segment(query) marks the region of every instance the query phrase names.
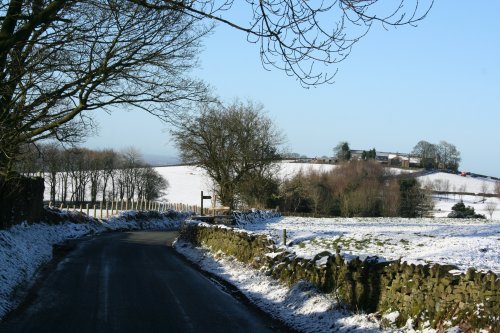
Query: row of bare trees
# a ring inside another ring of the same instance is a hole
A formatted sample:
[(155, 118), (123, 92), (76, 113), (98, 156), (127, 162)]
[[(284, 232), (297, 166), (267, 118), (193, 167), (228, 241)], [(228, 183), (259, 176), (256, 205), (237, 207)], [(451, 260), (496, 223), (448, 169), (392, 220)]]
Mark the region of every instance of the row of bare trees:
[(421, 167), (432, 168), (447, 169), (457, 171), (461, 160), (460, 153), (456, 146), (445, 141), (441, 141), (437, 144), (430, 143), (424, 140), (420, 140), (415, 146), (412, 151), (412, 154), (420, 159)]
[(77, 148), (63, 149), (57, 144), (45, 144), (37, 147), (31, 146), (26, 149), (25, 157), (17, 166), (18, 171), (25, 174), (36, 173), (43, 173), (47, 187), (50, 193), (50, 201), (65, 203), (69, 201), (74, 203), (121, 200), (125, 199), (130, 200), (135, 198), (151, 201), (161, 196), (168, 186), (168, 182), (154, 169), (145, 163), (139, 152), (132, 147), (119, 153), (112, 150), (92, 150), (84, 148)]

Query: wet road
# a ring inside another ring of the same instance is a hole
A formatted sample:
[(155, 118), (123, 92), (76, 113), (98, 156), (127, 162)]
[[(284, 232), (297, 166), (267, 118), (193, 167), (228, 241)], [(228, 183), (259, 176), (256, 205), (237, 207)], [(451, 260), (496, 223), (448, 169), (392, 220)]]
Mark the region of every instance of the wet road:
[(30, 304), (0, 325), (0, 332), (272, 332), (286, 332), (284, 328), (280, 327), (247, 304), (236, 299), (177, 256), (169, 245), (176, 236), (176, 232), (129, 232), (125, 233), (112, 233), (78, 242), (75, 248), (47, 275), (36, 291), (35, 297)]

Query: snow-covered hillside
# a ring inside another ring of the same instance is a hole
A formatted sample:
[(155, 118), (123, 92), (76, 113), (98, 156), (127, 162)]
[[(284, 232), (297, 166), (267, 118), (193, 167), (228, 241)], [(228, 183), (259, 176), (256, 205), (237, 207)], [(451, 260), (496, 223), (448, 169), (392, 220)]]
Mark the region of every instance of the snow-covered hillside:
[[(456, 192), (481, 193), (494, 193), (495, 182), (496, 181), (490, 178), (474, 177), (469, 176), (465, 177), (455, 174), (451, 174), (442, 172), (439, 172), (419, 177), (418, 177), (422, 184), (432, 186), (430, 187), (441, 186), (441, 189), (447, 192)], [(433, 188), (436, 190), (441, 190), (438, 188)]]
[[(175, 203), (183, 203), (191, 205), (200, 205), (200, 191), (210, 194), (213, 193), (211, 182), (203, 169), (192, 166), (173, 166), (156, 168), (169, 182), (170, 186), (167, 193), (162, 199)], [(424, 185), (429, 185), (435, 189), (440, 186), (445, 188), (448, 192), (458, 192), (483, 193), (482, 189), (487, 189), (486, 193), (493, 193), (495, 181), (491, 179), (483, 178), (462, 177), (458, 175), (440, 172), (418, 177), (419, 181)], [(454, 195), (434, 195), (435, 206), (434, 217), (446, 217), (451, 211), (451, 207), (462, 199), (466, 205), (473, 207), (477, 213), (483, 214), (489, 218), (489, 213), (486, 209), (487, 203), (495, 203), (497, 207), (493, 214), (493, 219), (500, 219), (500, 198), (484, 198), (480, 196)], [(282, 178), (288, 178), (300, 172), (319, 171), (329, 171), (336, 167), (335, 165), (325, 164), (295, 163), (283, 162), (280, 166), (279, 176)], [(406, 172), (406, 170), (398, 169), (391, 169), (391, 172), (396, 173)]]
[(212, 182), (203, 169), (193, 166), (172, 166), (168, 167), (160, 167), (154, 168), (169, 182), (169, 186), (166, 195), (159, 199), (174, 203), (182, 203), (190, 205), (199, 205), (200, 201), (201, 191), (207, 194), (211, 194), (213, 190)]
[[(204, 170), (198, 167), (192, 166), (172, 166), (170, 167), (161, 167), (155, 168), (160, 174), (168, 180), (169, 186), (167, 193), (162, 199), (175, 203), (182, 203), (192, 205), (200, 205), (200, 191), (210, 194), (213, 193), (213, 186), (211, 181)], [(289, 163), (285, 162), (280, 164), (279, 177), (283, 179), (291, 177), (301, 171), (306, 173), (312, 171), (328, 171), (333, 169), (336, 165), (324, 164), (298, 163)]]

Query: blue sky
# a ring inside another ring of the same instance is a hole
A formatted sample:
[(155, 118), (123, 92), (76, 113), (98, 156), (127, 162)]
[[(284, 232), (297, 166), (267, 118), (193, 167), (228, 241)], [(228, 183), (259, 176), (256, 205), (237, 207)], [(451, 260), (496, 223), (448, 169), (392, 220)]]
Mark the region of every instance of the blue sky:
[[(380, 151), (409, 152), (420, 139), (435, 143), (443, 140), (455, 144), (463, 156), (460, 169), (500, 177), (500, 28), (500, 22), (497, 16), (500, 11), (500, 1), (460, 1), (442, 0), (436, 2), (428, 17), (415, 28), (407, 27), (385, 30), (377, 26), (355, 46), (350, 56), (339, 65), (334, 84), (305, 89), (293, 78), (278, 70), (266, 71), (260, 62), (258, 45), (246, 43), (246, 36), (240, 32), (220, 26), (205, 41), (204, 51), (200, 55), (200, 67), (193, 74), (210, 84), (218, 96), (227, 101), (237, 98), (262, 102), (269, 116), (286, 135), (288, 150), (313, 157), (331, 154), (334, 146), (340, 141), (348, 141), (353, 149), (376, 149)], [(97, 113), (95, 117), (100, 127), (99, 135), (91, 138), (84, 145), (93, 148), (113, 148), (118, 150), (133, 145), (146, 154), (176, 156), (177, 152), (166, 129), (156, 118), (138, 111)]]

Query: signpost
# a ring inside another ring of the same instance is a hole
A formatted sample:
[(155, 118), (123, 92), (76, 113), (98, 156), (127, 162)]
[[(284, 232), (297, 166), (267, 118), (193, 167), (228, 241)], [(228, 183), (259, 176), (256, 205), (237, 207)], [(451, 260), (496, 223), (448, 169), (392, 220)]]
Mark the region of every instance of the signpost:
[(205, 196), (203, 193), (203, 191), (201, 191), (201, 209), (200, 216), (203, 216), (204, 209), (203, 202), (204, 199), (211, 199), (211, 196)]

